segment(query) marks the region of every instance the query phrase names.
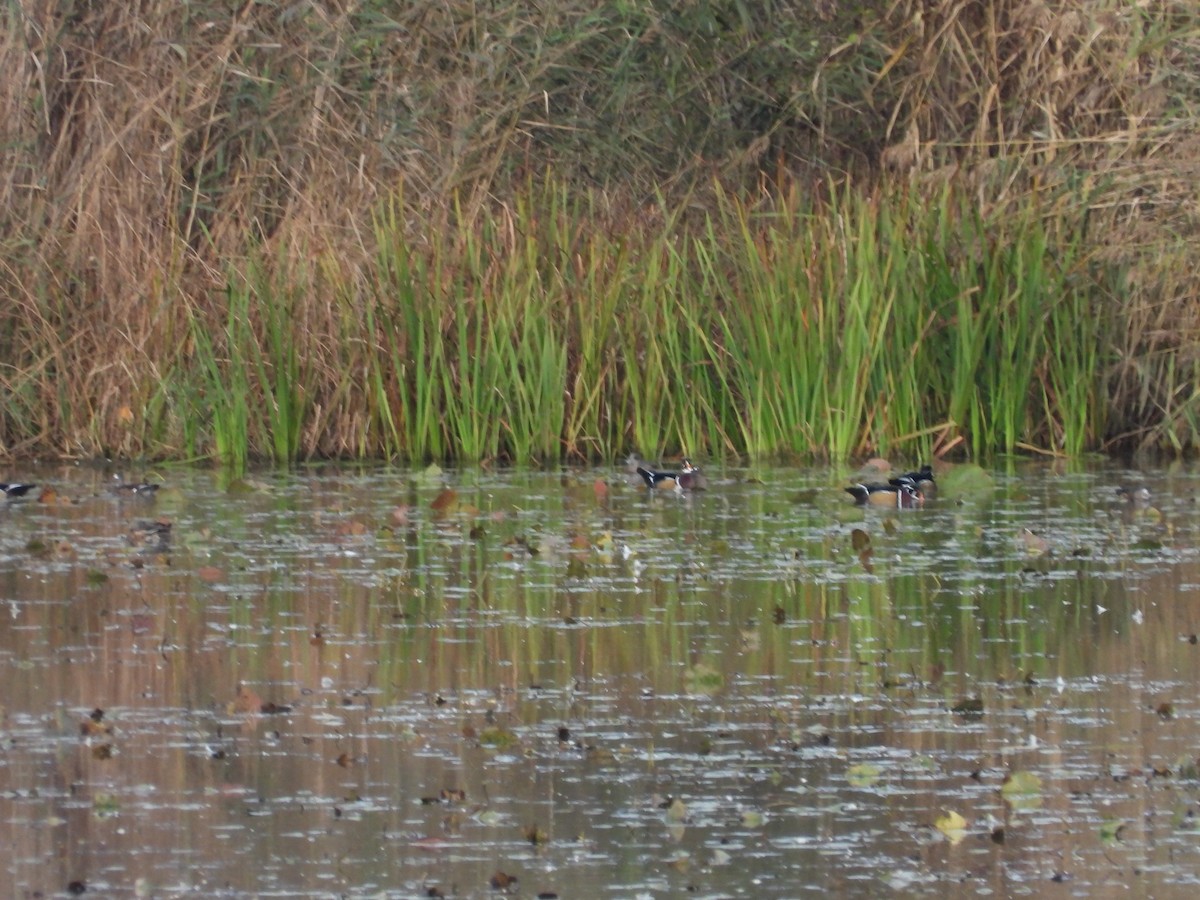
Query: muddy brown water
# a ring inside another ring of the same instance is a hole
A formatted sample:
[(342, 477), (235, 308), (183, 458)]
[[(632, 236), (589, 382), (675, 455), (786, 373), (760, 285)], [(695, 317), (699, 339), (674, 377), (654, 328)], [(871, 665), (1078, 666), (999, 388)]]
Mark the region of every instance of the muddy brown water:
[[(10, 897), (618, 897), (987, 896), (1192, 897), (1200, 880), (1200, 644), (1200, 471), (1186, 466), (1142, 471), (1012, 465), (913, 511), (858, 509), (844, 492), (845, 470), (711, 467), (705, 493), (650, 495), (618, 469), (501, 472), (334, 468), (260, 474), (232, 488), (207, 470), (167, 469), (155, 498), (116, 498), (102, 473), (68, 467), (13, 473), (55, 485), (58, 502), (10, 501), (0, 508), (0, 854)], [(1114, 490), (1122, 481), (1148, 487), (1149, 502), (1127, 503)]]

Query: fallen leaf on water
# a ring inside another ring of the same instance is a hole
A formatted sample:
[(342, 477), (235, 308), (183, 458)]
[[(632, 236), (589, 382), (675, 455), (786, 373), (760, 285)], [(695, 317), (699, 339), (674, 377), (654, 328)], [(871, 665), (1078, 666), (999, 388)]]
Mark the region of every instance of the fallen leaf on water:
[(846, 773), (847, 780), (851, 786), (861, 788), (870, 787), (877, 783), (882, 773), (880, 766), (870, 763), (860, 763), (851, 766)]
[(1049, 542), (1044, 538), (1027, 528), (1025, 528), (1020, 532), (1019, 539), (1027, 556), (1034, 557), (1038, 557), (1046, 554), (1049, 550)]
[(966, 835), (967, 822), (964, 817), (954, 811), (949, 811), (935, 821), (935, 826), (953, 845), (961, 842)]
[(1007, 776), (1001, 789), (1001, 795), (1013, 809), (1032, 809), (1039, 808), (1042, 804), (1042, 782), (1038, 775), (1029, 771), (1017, 771)]
[(871, 548), (871, 540), (870, 536), (865, 530), (858, 528), (854, 528), (851, 532), (852, 545), (856, 553), (861, 554)]
[(724, 680), (720, 671), (705, 663), (698, 663), (697, 665), (688, 669), (685, 675), (685, 681), (687, 689), (690, 693), (705, 694), (712, 694), (723, 688)]
[(501, 890), (508, 891), (514, 889), (517, 885), (519, 880), (516, 876), (508, 874), (498, 869), (491, 877), (489, 883), (493, 890)]
[(235, 698), (229, 705), (229, 713), (257, 713), (261, 712), (263, 704), (260, 696), (251, 688), (240, 684)]
[(443, 514), (448, 514), (457, 510), (458, 506), (458, 496), (456, 491), (452, 488), (445, 488), (435, 497), (430, 506), (433, 511)]

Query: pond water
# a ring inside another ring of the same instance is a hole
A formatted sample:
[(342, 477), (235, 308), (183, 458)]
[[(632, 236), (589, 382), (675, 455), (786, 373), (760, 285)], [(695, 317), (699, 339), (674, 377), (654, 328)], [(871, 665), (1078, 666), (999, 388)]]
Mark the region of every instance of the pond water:
[[(503, 472), (333, 468), (262, 474), (229, 486), (209, 471), (167, 469), (155, 497), (115, 497), (102, 472), (70, 467), (19, 473), (54, 486), (55, 502), (8, 501), (0, 509), (0, 846), (11, 897), (617, 897), (988, 896), (1193, 897), (1200, 881), (1200, 645), (1200, 471), (1185, 466), (1137, 473), (1103, 466), (1075, 470), (1014, 463), (998, 471), (970, 473), (918, 510), (859, 509), (845, 492), (849, 470), (772, 468), (710, 470), (706, 492), (650, 494), (620, 469)], [(1148, 486), (1151, 500), (1129, 504), (1114, 491), (1121, 482)]]

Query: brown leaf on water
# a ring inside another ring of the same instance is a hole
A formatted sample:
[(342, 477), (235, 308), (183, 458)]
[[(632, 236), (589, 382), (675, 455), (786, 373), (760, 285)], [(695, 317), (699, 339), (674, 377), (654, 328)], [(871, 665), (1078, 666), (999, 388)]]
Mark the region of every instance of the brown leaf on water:
[(111, 759), (114, 753), (113, 746), (110, 742), (96, 745), (91, 748), (92, 757), (98, 760), (106, 760)]
[(367, 527), (365, 523), (356, 519), (340, 522), (334, 531), (338, 537), (354, 537), (361, 536), (367, 533)]
[(508, 891), (516, 889), (519, 880), (516, 876), (508, 874), (498, 869), (491, 877), (489, 882), (490, 886), (493, 890), (499, 890)]
[(67, 502), (66, 498), (61, 498), (54, 488), (48, 486), (43, 488), (38, 497), (38, 502), (49, 505), (54, 505), (63, 504)]
[(609, 491), (607, 483), (601, 478), (597, 477), (594, 481), (593, 486), (594, 495), (597, 502), (601, 504), (605, 503), (608, 498)]
[(390, 517), (392, 524), (398, 527), (403, 527), (408, 525), (410, 521), (410, 507), (404, 503), (391, 508)]
[(218, 582), (222, 580), (224, 576), (223, 570), (216, 566), (201, 566), (196, 571), (197, 576), (202, 581), (209, 584)]
[(773, 620), (776, 625), (782, 625), (786, 623), (787, 617), (786, 610), (781, 606), (777, 605), (774, 609), (773, 614)]
[(870, 536), (865, 530), (858, 528), (854, 528), (851, 533), (852, 545), (856, 553), (861, 554), (866, 550), (871, 549), (871, 540)]
[(524, 827), (523, 832), (524, 839), (532, 845), (536, 846), (544, 844), (549, 840), (548, 833), (535, 824)]
[(1157, 715), (1161, 718), (1165, 720), (1173, 719), (1175, 714), (1173, 703), (1166, 701), (1159, 704), (1156, 710)]
[(251, 688), (243, 684), (239, 686), (236, 697), (229, 705), (229, 712), (245, 714), (249, 713), (256, 714), (262, 711), (263, 704), (260, 696)]
[(338, 766), (346, 769), (353, 768), (356, 763), (355, 760), (349, 753), (343, 752), (336, 759), (336, 763)]
[(1047, 539), (1037, 534), (1028, 528), (1023, 528), (1019, 536), (1019, 540), (1023, 547), (1026, 554), (1031, 557), (1038, 557), (1046, 554), (1049, 550), (1050, 545)]
[(453, 788), (443, 788), (440, 792), (440, 798), (442, 802), (450, 804), (460, 804), (466, 801), (465, 789)]
[(433, 511), (443, 515), (456, 511), (458, 504), (458, 496), (456, 491), (452, 488), (447, 487), (440, 492), (431, 503), (430, 507)]

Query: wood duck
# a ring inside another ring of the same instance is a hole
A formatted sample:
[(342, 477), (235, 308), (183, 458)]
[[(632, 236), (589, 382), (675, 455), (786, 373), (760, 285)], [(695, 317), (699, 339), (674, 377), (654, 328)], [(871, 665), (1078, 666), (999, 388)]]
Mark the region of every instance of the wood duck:
[(31, 490), (38, 485), (31, 483), (0, 483), (0, 488), (7, 498), (16, 498), (23, 497)]
[(111, 489), (111, 491), (119, 496), (136, 496), (147, 497), (152, 495), (159, 489), (160, 485), (156, 483), (144, 482), (125, 482), (118, 476), (114, 476), (118, 479)]
[(918, 492), (924, 490), (925, 486), (934, 484), (934, 467), (930, 466), (923, 466), (916, 472), (908, 472), (888, 479), (888, 485), (896, 485), (907, 484), (917, 488)]
[(921, 490), (914, 484), (902, 478), (893, 479), (887, 484), (872, 483), (868, 484), (859, 483), (846, 488), (846, 492), (853, 496), (857, 505), (863, 506), (867, 505), (905, 509), (923, 506), (925, 498)]
[(1123, 485), (1117, 488), (1117, 495), (1125, 502), (1131, 506), (1138, 507), (1143, 507), (1148, 506), (1151, 500), (1151, 494), (1148, 488), (1144, 486), (1135, 486)]
[(655, 471), (639, 465), (635, 469), (648, 487), (655, 490), (674, 490), (679, 491), (697, 489), (701, 483), (701, 477), (699, 467), (694, 466), (689, 459), (683, 459), (680, 472), (660, 471)]

